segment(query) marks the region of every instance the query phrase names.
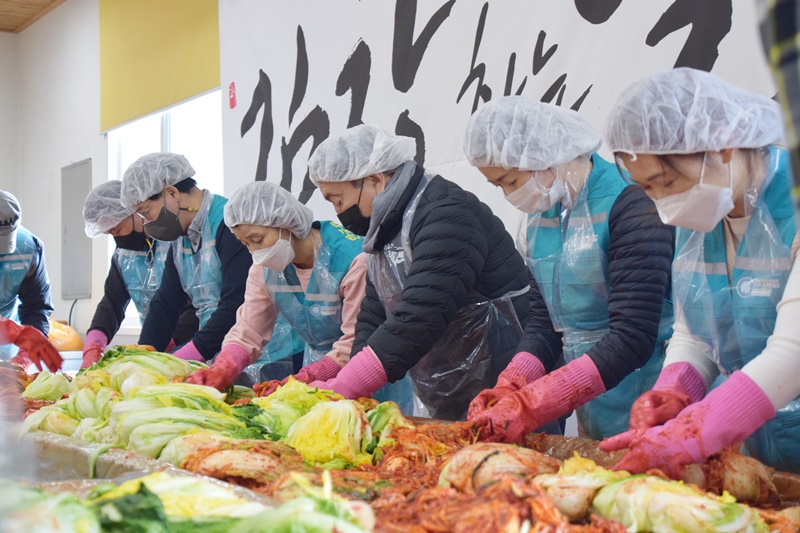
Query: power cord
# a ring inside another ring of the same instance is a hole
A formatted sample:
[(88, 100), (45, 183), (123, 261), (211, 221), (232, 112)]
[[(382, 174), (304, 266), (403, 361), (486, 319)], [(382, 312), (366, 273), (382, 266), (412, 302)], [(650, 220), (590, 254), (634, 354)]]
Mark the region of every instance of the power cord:
[(72, 316), (73, 310), (78, 300), (76, 299), (75, 299), (72, 304), (69, 311), (68, 320), (68, 326), (72, 327)]

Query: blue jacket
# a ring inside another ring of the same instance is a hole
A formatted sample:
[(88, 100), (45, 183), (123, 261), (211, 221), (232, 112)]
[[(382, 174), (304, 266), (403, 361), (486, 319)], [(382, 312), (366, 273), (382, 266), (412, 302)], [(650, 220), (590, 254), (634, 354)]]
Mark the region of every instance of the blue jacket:
[(53, 310), (51, 303), (50, 288), (44, 257), (44, 250), (41, 241), (24, 227), (18, 226), (16, 248), (11, 254), (0, 254), (0, 268), (3, 273), (0, 291), (0, 306), (3, 316), (24, 325), (29, 325), (47, 335), (49, 331), (48, 319)]

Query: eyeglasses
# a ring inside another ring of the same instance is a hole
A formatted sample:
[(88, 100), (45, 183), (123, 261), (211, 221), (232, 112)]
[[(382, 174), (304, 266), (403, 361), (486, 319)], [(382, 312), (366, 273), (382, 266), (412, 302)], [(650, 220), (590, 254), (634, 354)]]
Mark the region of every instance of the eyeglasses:
[(630, 173), (625, 164), (620, 154), (614, 154), (614, 158), (617, 169), (621, 176), (626, 179), (629, 179)]

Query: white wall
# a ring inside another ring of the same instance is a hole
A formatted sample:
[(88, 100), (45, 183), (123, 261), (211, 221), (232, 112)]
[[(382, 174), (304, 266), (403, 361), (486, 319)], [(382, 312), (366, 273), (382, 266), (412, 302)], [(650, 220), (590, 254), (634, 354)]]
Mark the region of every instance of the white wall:
[[(17, 172), (11, 182), (3, 179), (0, 183), (18, 196), (23, 208), (23, 224), (44, 242), (56, 319), (67, 319), (71, 302), (60, 300), (61, 284), (60, 268), (61, 240), (60, 180), (62, 167), (87, 158), (92, 158), (93, 186), (107, 180), (107, 142), (99, 130), (100, 95), (99, 86), (99, 16), (97, 0), (72, 0), (64, 3), (18, 35), (0, 35), (0, 72), (5, 72), (7, 47), (13, 51), (11, 61), (15, 65), (10, 87), (6, 76), (0, 77), (0, 102), (14, 102), (11, 108), (17, 110), (15, 131), (19, 133)], [(83, 335), (88, 327), (95, 308), (102, 294), (107, 264), (107, 238), (97, 238), (92, 243), (92, 300), (79, 300), (73, 313), (73, 324)], [(10, 166), (3, 158), (6, 118), (0, 108), (0, 173)]]
[(0, 188), (7, 189), (11, 187), (19, 171), (19, 152), (18, 137), (19, 115), (18, 97), (19, 93), (15, 74), (17, 66), (17, 50), (18, 36), (10, 33), (0, 33), (0, 102), (4, 102), (0, 107)]

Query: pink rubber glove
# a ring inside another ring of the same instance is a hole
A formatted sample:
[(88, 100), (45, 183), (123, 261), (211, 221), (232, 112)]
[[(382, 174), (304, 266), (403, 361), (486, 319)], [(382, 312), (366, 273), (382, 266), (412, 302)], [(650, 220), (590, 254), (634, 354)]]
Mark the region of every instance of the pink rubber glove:
[(198, 369), (185, 379), (187, 383), (210, 386), (222, 391), (231, 385), (242, 372), (246, 366), (250, 364), (251, 358), (249, 352), (244, 348), (236, 344), (226, 344), (222, 349), (211, 366), (206, 369)]
[(538, 358), (527, 352), (517, 353), (504, 371), (500, 373), (495, 387), (481, 391), (472, 401), (469, 406), (467, 421), (473, 421), (476, 415), (492, 407), (502, 398), (521, 389), (528, 384), (545, 375), (545, 368)]
[(356, 399), (362, 397), (369, 397), (388, 382), (388, 378), (382, 365), (370, 347), (366, 346), (348, 362), (334, 378), (326, 381), (317, 380), (308, 385), (326, 390), (331, 390), (349, 399)]
[(103, 356), (105, 348), (108, 343), (108, 338), (101, 330), (91, 330), (86, 334), (83, 352), (83, 360), (80, 368), (87, 368), (98, 362)]
[(542, 425), (568, 413), (606, 391), (598, 370), (588, 355), (584, 355), (564, 366), (527, 385), (519, 391), (509, 394), (490, 409), (477, 414), (472, 421), (476, 427), (482, 429), (480, 437), (484, 440), (493, 440), (518, 444), (526, 434)]
[(641, 432), (653, 427), (661, 425), (674, 418), (689, 405), (698, 401), (705, 395), (706, 387), (704, 380), (696, 369), (689, 362), (672, 363), (663, 368), (652, 390), (644, 393), (635, 401), (631, 409), (629, 426), (631, 430), (603, 440), (600, 445), (601, 451), (610, 452), (627, 448), (633, 439)]
[(657, 426), (640, 433), (632, 442), (623, 458), (613, 468), (638, 473), (657, 468), (673, 479), (681, 479), (687, 464), (700, 463), (726, 446), (742, 441), (750, 435), (764, 423), (774, 417), (776, 412), (770, 400), (752, 379), (742, 372), (735, 371), (728, 380), (708, 394), (704, 400), (693, 404), (663, 426)]
[(309, 364), (299, 370), (298, 374), (294, 375), (294, 379), (307, 384), (316, 381), (326, 381), (337, 376), (342, 369), (332, 358), (326, 356), (319, 361)]
[(206, 360), (199, 352), (195, 347), (192, 341), (190, 341), (171, 355), (186, 360), (192, 360), (202, 362), (205, 364)]
[(41, 371), (43, 362), (52, 373), (59, 370), (63, 363), (63, 358), (42, 333), (34, 327), (20, 325), (12, 320), (0, 318), (0, 343), (13, 344), (19, 347), (21, 352), (26, 352), (25, 356)]

